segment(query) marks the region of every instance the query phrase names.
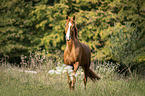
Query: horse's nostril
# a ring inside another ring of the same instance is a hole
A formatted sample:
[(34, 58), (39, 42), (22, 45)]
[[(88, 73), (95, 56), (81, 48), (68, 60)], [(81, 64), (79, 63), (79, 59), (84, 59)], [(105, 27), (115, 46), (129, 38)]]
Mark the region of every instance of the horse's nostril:
[(67, 38), (65, 39), (68, 41), (71, 39)]
[(67, 37), (66, 35), (66, 41), (69, 41), (71, 37), (72, 36)]

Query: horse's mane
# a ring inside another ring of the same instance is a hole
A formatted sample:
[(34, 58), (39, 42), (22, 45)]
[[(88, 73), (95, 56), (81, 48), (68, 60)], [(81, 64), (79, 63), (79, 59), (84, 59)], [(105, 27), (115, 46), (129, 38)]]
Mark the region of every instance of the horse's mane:
[(77, 40), (78, 38), (77, 33), (78, 35), (78, 30), (76, 26), (75, 26), (74, 30), (75, 28), (75, 36)]

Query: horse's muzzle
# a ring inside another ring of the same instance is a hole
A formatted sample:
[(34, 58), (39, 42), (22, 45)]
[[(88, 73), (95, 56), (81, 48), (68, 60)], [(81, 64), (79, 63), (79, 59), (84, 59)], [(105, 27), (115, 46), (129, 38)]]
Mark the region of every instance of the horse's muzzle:
[(72, 36), (67, 37), (66, 35), (66, 41), (69, 41), (71, 37)]

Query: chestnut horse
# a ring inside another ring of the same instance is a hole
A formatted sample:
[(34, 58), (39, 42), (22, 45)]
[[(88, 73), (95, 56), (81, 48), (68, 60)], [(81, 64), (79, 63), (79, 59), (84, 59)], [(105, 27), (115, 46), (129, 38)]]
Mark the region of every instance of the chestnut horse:
[(72, 91), (74, 89), (75, 81), (76, 81), (75, 74), (77, 70), (80, 67), (78, 66), (82, 66), (82, 67), (84, 71), (84, 82), (85, 88), (86, 90), (87, 77), (89, 77), (92, 81), (96, 81), (96, 79), (98, 80), (101, 78), (98, 76), (89, 68), (91, 63), (91, 51), (90, 49), (86, 44), (82, 43), (79, 41), (77, 36), (78, 32), (75, 22), (75, 15), (72, 19), (67, 16), (66, 17), (66, 22), (65, 26), (66, 25), (65, 29), (66, 39), (66, 48), (64, 52), (64, 63), (67, 65), (69, 65), (73, 67), (73, 73), (72, 75), (73, 79), (70, 79), (69, 73), (68, 76), (68, 81), (69, 87)]

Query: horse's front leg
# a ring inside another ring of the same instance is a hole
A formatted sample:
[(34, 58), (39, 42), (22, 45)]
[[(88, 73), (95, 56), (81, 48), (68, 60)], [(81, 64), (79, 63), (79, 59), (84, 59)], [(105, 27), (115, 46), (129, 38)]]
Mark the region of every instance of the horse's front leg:
[(68, 83), (70, 90), (71, 88), (71, 82), (70, 77), (68, 72), (67, 71)]
[(73, 73), (71, 75), (71, 90), (74, 90), (76, 79), (76, 75), (75, 77), (76, 73), (77, 69), (78, 71), (79, 66), (79, 62), (75, 62), (77, 63), (73, 64)]

